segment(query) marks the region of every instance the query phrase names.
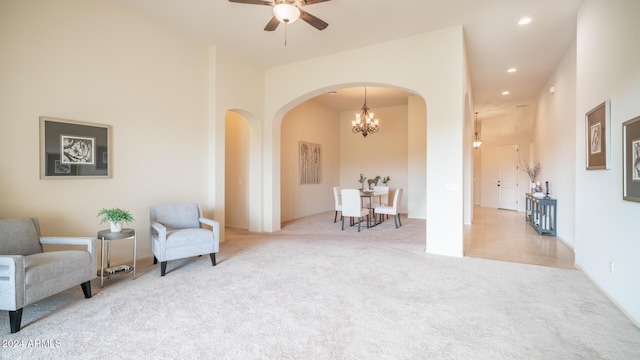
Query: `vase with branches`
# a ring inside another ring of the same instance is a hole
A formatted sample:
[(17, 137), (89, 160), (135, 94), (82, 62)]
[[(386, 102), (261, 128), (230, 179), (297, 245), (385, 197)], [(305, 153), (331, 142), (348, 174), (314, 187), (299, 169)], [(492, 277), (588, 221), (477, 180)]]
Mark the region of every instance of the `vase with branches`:
[(528, 160), (521, 159), (519, 163), (519, 169), (526, 173), (529, 176), (532, 188), (532, 191), (535, 191), (537, 186), (536, 184), (536, 180), (541, 170), (541, 166), (538, 160), (534, 160), (531, 164)]

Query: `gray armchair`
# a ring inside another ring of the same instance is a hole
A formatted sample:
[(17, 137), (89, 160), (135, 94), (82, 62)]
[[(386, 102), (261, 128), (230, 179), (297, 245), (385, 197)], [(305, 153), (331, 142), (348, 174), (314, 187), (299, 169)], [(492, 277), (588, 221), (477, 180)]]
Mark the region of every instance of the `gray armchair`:
[[(91, 298), (91, 287), (90, 280), (96, 277), (97, 259), (96, 253), (97, 239), (86, 237), (41, 237), (38, 218), (17, 218), (0, 220), (0, 310), (9, 310), (9, 317), (11, 334), (20, 331), (23, 307), (80, 284), (83, 290), (85, 298)], [(43, 244), (78, 245), (86, 245), (86, 250), (43, 251)]]
[[(216, 267), (216, 260), (215, 256), (219, 249), (220, 226), (218, 222), (202, 217), (202, 210), (199, 204), (183, 204), (175, 205), (154, 206), (150, 208), (151, 238), (151, 246), (154, 257), (154, 264), (161, 261), (161, 276), (165, 276), (166, 272), (167, 261), (206, 254), (210, 255), (212, 265)], [(211, 226), (211, 230), (203, 228), (203, 224)]]

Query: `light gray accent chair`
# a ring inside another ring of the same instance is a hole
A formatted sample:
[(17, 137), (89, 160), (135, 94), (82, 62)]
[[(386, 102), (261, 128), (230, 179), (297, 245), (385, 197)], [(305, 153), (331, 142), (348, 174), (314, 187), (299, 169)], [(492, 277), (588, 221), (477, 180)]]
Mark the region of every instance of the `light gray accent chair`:
[[(201, 206), (197, 204), (180, 204), (175, 205), (152, 206), (150, 210), (151, 236), (151, 246), (154, 257), (154, 264), (161, 263), (161, 276), (165, 276), (166, 272), (167, 261), (206, 254), (210, 255), (212, 265), (216, 267), (216, 254), (219, 250), (220, 225), (218, 221), (203, 218)], [(203, 227), (203, 224), (210, 226), (211, 230)]]
[[(41, 237), (39, 223), (37, 218), (15, 218), (0, 220), (0, 310), (9, 310), (9, 317), (11, 334), (20, 331), (23, 308), (40, 300), (80, 284), (86, 299), (92, 297), (90, 280), (97, 276), (97, 239), (88, 237)], [(50, 251), (44, 252), (42, 245), (79, 245), (86, 246), (86, 250), (72, 250)]]

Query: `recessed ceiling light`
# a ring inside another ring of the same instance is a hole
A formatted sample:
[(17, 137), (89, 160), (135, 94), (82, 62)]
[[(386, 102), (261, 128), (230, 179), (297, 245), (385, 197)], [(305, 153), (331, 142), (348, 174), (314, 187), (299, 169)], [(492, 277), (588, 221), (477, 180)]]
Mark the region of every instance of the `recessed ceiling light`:
[(517, 69), (515, 68), (510, 68), (506, 71), (509, 73), (513, 73), (517, 71)]
[(336, 91), (329, 91), (328, 94), (333, 95), (335, 95), (339, 93)]
[(508, 95), (511, 93), (508, 91), (504, 91), (503, 90), (502, 95)]
[(520, 25), (524, 25), (529, 24), (532, 20), (532, 19), (528, 17), (523, 17), (525, 18), (520, 19), (518, 23)]

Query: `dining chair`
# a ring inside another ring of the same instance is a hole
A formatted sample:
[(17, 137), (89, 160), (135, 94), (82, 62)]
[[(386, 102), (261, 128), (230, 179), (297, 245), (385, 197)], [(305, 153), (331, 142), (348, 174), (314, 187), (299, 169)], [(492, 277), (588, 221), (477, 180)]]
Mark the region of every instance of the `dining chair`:
[[(334, 197), (335, 209), (334, 224), (337, 220), (337, 218), (338, 212), (342, 212), (341, 188), (341, 187), (337, 186), (336, 185), (333, 189)], [(341, 218), (342, 220), (342, 216), (341, 214)]]
[(369, 209), (362, 207), (360, 193), (358, 189), (341, 189), (342, 201), (342, 230), (344, 230), (344, 217), (350, 217), (350, 221), (357, 217), (358, 221), (358, 232), (360, 232), (361, 224), (363, 217), (367, 217), (366, 218), (367, 229), (369, 226)]
[(395, 192), (393, 199), (393, 206), (379, 206), (374, 209), (374, 214), (380, 216), (379, 221), (382, 222), (384, 215), (393, 215), (396, 228), (402, 226), (401, 222), (399, 209), (401, 196), (402, 196), (403, 188), (398, 188)]
[(378, 198), (378, 202), (374, 201), (372, 205), (375, 209), (375, 207), (385, 205), (385, 206), (389, 205), (389, 187), (385, 185), (378, 185), (373, 187), (374, 191), (374, 195)]

